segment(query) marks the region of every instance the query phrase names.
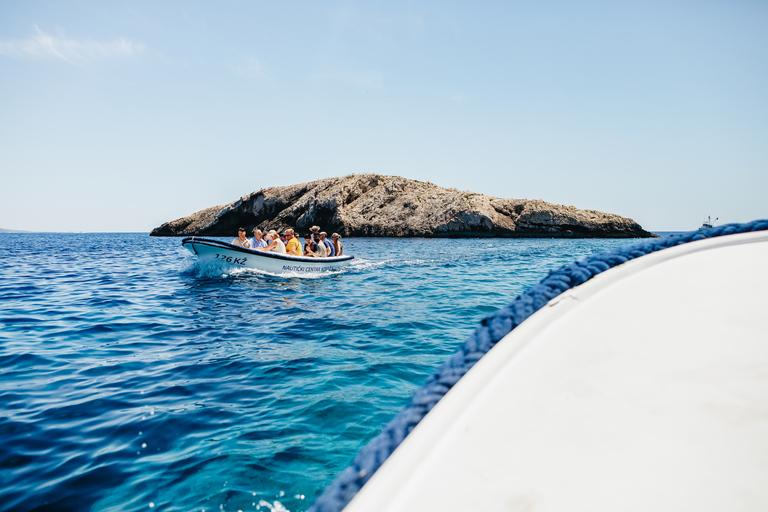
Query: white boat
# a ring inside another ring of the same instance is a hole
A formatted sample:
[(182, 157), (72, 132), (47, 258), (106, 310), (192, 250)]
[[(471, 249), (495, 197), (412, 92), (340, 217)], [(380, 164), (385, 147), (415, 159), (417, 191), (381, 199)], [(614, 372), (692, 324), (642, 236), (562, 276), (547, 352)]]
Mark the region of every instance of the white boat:
[(308, 274), (340, 270), (349, 265), (354, 258), (353, 256), (329, 257), (324, 258), (312, 257), (303, 257), (248, 249), (217, 240), (197, 237), (190, 237), (182, 240), (182, 246), (197, 256), (200, 261), (220, 262), (234, 266), (256, 269), (266, 272), (277, 274), (291, 273)]
[(768, 230), (694, 241), (639, 257), (610, 269), (552, 299), (500, 341), (428, 412), (346, 507), (344, 512), (381, 512), (463, 510), (504, 511), (683, 511), (768, 511)]

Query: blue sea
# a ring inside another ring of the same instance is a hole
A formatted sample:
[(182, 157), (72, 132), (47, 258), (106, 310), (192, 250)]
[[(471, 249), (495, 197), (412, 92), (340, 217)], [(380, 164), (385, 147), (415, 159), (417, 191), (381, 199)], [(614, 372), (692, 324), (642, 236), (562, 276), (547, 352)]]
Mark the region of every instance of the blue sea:
[(343, 239), (345, 253), (356, 257), (352, 266), (340, 273), (309, 276), (273, 276), (245, 269), (200, 265), (175, 238), (154, 238), (144, 234), (0, 234), (0, 511), (304, 511), (355, 455), (406, 402), (416, 387), (461, 344), (482, 319), (540, 280), (547, 272), (573, 260), (635, 242), (627, 239), (570, 240), (550, 239)]

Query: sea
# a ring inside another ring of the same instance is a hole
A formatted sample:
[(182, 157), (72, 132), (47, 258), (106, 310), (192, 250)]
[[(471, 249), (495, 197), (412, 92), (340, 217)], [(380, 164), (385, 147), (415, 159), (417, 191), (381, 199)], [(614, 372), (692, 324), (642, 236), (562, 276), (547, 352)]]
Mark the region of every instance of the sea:
[(144, 233), (91, 234), (9, 233), (0, 236), (0, 511), (304, 511), (364, 445), (404, 406), (415, 389), (460, 346), (482, 320), (543, 278), (548, 272), (574, 260), (636, 242), (628, 239), (437, 239), (343, 238), (345, 254), (355, 255), (354, 263), (342, 272), (311, 275), (275, 275), (199, 262), (174, 238), (156, 238)]

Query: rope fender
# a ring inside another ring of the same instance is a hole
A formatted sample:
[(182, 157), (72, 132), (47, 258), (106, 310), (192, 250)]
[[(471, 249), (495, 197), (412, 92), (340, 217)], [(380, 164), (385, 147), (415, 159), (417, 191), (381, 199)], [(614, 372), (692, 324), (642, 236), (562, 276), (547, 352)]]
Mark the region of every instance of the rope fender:
[(634, 245), (618, 248), (608, 252), (595, 254), (552, 271), (536, 285), (517, 297), (508, 305), (482, 320), (477, 328), (457, 351), (430, 376), (420, 388), (415, 391), (409, 403), (384, 427), (380, 433), (359, 451), (351, 464), (331, 483), (307, 512), (340, 512), (420, 421), (469, 369), (499, 341), (516, 327), (558, 295), (585, 282), (606, 270), (646, 254), (694, 241), (733, 234), (768, 230), (768, 219), (741, 224), (729, 224), (656, 239), (649, 239)]

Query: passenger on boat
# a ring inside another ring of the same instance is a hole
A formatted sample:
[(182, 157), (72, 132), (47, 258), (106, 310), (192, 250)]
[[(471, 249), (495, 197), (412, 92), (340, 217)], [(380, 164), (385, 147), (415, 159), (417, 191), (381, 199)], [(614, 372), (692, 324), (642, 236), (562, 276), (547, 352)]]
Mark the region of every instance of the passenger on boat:
[(311, 239), (313, 242), (317, 242), (319, 238), (318, 235), (319, 235), (320, 227), (316, 225), (315, 225), (310, 228), (310, 233)]
[(313, 236), (310, 234), (306, 234), (304, 238), (305, 240), (304, 252), (304, 256), (311, 257), (315, 257), (319, 256), (316, 251), (317, 251), (317, 244), (314, 243), (311, 238)]
[(291, 255), (302, 256), (303, 254), (302, 247), (293, 229), (290, 228), (285, 230), (287, 242), (285, 246), (287, 254)]
[(321, 241), (318, 234), (318, 237), (316, 241), (316, 256), (324, 258), (328, 256), (328, 251), (326, 246)]
[(326, 246), (327, 257), (331, 257), (335, 255), (335, 251), (333, 246), (331, 242), (327, 238), (327, 232), (319, 232), (319, 239), (320, 239), (319, 243), (321, 243)]
[(337, 256), (342, 256), (343, 254), (343, 249), (341, 241), (340, 242), (341, 236), (337, 233), (333, 233), (331, 237), (336, 257)]
[(262, 232), (259, 228), (254, 228), (253, 231), (254, 236), (251, 242), (251, 248), (256, 249), (260, 247), (266, 247), (267, 243), (263, 236)]
[(275, 230), (270, 230), (266, 237), (270, 242), (266, 247), (255, 249), (260, 251), (271, 252), (285, 254), (286, 252), (285, 246), (281, 240), (278, 234)]
[(285, 244), (287, 241), (286, 233), (284, 232), (279, 235), (279, 239)]
[(246, 237), (246, 230), (241, 227), (238, 230), (238, 238), (234, 239), (230, 244), (238, 246), (245, 248), (251, 248), (251, 243)]

